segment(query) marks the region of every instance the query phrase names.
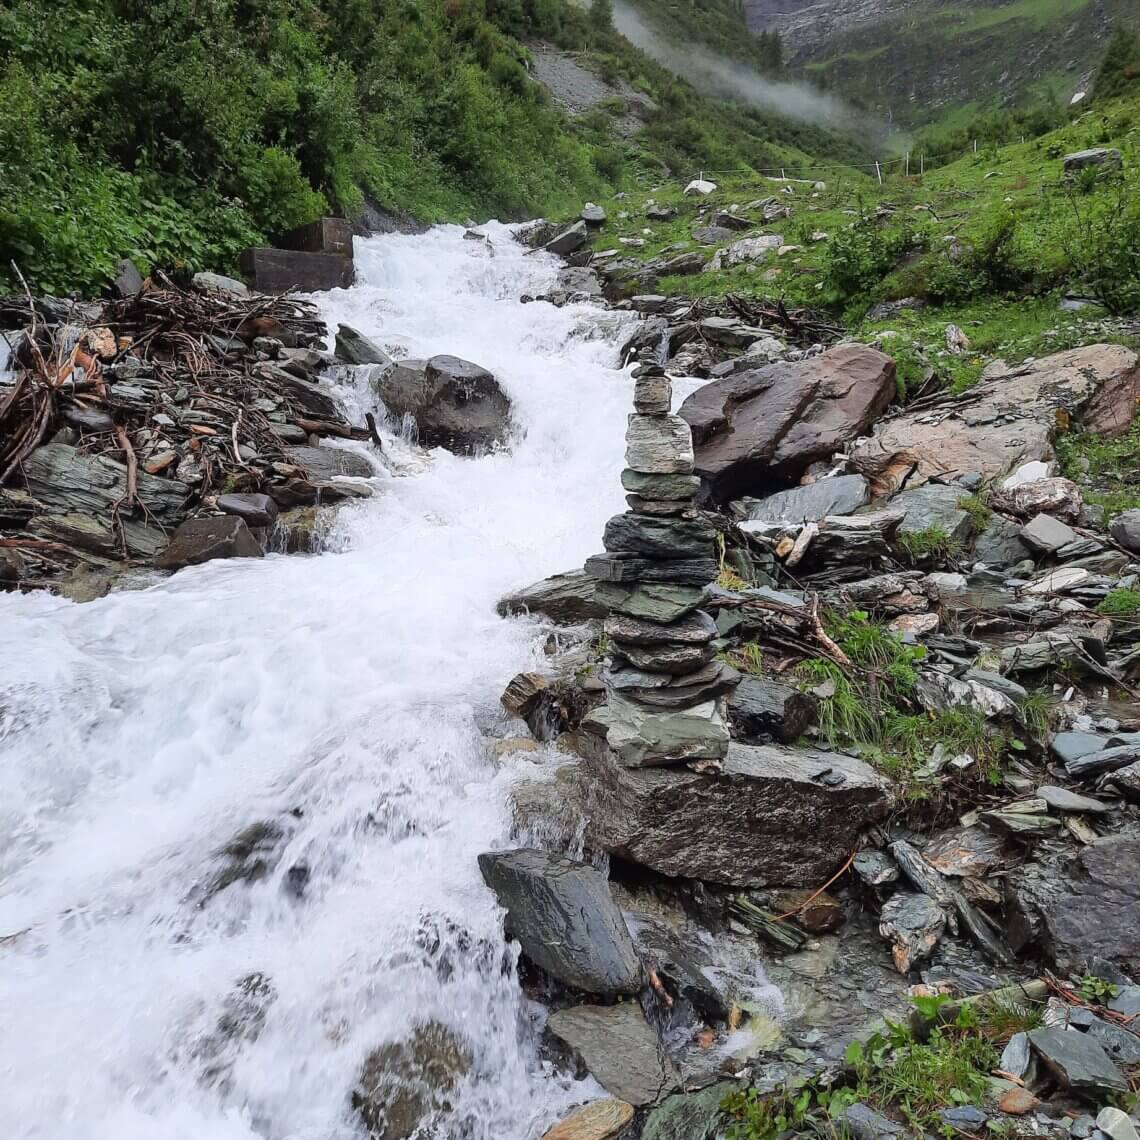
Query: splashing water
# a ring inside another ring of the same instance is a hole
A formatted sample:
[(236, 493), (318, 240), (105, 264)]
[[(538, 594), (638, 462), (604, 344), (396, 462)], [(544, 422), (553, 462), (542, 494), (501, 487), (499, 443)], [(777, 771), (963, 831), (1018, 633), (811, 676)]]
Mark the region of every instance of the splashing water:
[[(625, 316), (516, 300), (551, 288), (558, 266), (515, 245), (505, 227), (489, 226), (493, 246), (465, 241), (458, 226), (358, 244), (359, 286), (323, 297), (327, 315), (419, 357), (447, 351), (491, 368), (513, 400), (519, 432), (509, 452), (466, 461), (438, 451), (424, 464), (392, 431), (384, 434), (394, 469), (377, 474), (374, 497), (345, 507), (336, 521), (335, 554), (212, 563), (82, 606), (41, 595), (0, 594), (0, 1115), (11, 1140), (343, 1140), (360, 1135), (349, 1097), (365, 1056), (382, 1043), (406, 1040), (415, 1025), (440, 1021), (463, 1039), (473, 1064), (453, 1095), (455, 1117), (470, 1140), (528, 1140), (578, 1098), (539, 1062), (530, 1009), (501, 961), (507, 954), (494, 901), (477, 874), (476, 854), (508, 840), (510, 771), (490, 762), (481, 732), (496, 723), (503, 684), (539, 657), (534, 627), (497, 618), (493, 604), (506, 589), (579, 564), (596, 548), (604, 518), (623, 507), (617, 479), (631, 383), (613, 368)], [(367, 392), (343, 389), (349, 405), (370, 406)]]

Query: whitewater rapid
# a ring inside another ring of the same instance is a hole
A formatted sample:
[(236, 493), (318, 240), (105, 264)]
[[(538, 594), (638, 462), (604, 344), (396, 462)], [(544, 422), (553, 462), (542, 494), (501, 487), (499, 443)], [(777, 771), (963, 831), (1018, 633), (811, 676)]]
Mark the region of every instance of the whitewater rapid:
[[(624, 317), (589, 307), (518, 303), (553, 286), (558, 264), (515, 245), (505, 227), (488, 225), (493, 251), (454, 227), (357, 243), (358, 286), (320, 297), (331, 325), (340, 319), (413, 357), (450, 352), (492, 369), (513, 401), (519, 432), (508, 452), (471, 460), (436, 451), (427, 458), (386, 429), (390, 468), (377, 473), (374, 496), (339, 512), (329, 554), (209, 563), (82, 606), (43, 595), (0, 594), (0, 1135), (10, 1140), (342, 1140), (361, 1135), (348, 1098), (365, 1056), (379, 1044), (405, 1040), (414, 1025), (437, 1020), (458, 1033), (474, 1057), (457, 1093), (455, 1117), (470, 1140), (531, 1140), (584, 1094), (541, 1064), (530, 1010), (513, 977), (497, 969), (505, 947), (495, 902), (480, 880), (475, 856), (509, 841), (508, 787), (530, 760), (505, 765), (490, 758), (485, 735), (505, 732), (497, 699), (510, 676), (541, 661), (541, 636), (534, 624), (497, 618), (494, 603), (507, 589), (577, 565), (598, 546), (604, 519), (624, 507), (618, 480), (632, 382), (615, 367)], [(210, 893), (234, 837), (257, 823), (272, 825), (262, 877)], [(234, 1026), (240, 982), (254, 974), (257, 1012)], [(357, 412), (370, 405), (366, 392), (342, 390)]]

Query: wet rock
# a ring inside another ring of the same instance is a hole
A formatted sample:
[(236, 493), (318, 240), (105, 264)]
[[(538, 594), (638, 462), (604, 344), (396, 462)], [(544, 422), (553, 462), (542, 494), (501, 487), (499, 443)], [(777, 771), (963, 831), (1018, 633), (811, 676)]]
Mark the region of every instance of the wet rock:
[(1057, 811), (1096, 814), (1104, 814), (1109, 810), (1107, 805), (1100, 801), (1073, 792), (1067, 789), (1050, 785), (1038, 787), (1036, 795), (1047, 803), (1049, 807)]
[(727, 752), (730, 735), (719, 700), (711, 700), (689, 707), (672, 709), (652, 707), (611, 692), (606, 705), (591, 713), (591, 722), (605, 729), (607, 744), (618, 763), (627, 768), (638, 769), (653, 766), (705, 761), (719, 762)]
[(1095, 1097), (1106, 1096), (1125, 1091), (1127, 1083), (1120, 1071), (1109, 1059), (1100, 1045), (1086, 1035), (1074, 1031), (1048, 1028), (1040, 1028), (1028, 1032), (1030, 1044), (1050, 1072), (1064, 1088)]
[(830, 478), (807, 484), (760, 499), (745, 498), (733, 504), (734, 510), (742, 520), (792, 523), (817, 522), (826, 517), (850, 515), (870, 501), (870, 489), (866, 480), (860, 474)]
[(703, 774), (687, 770), (623, 769), (596, 754), (559, 770), (556, 781), (568, 803), (583, 805), (588, 815), (586, 843), (671, 876), (749, 887), (778, 885), (817, 887), (832, 874), (863, 830), (882, 817), (889, 803), (887, 783), (867, 765), (849, 756), (815, 750), (731, 744), (721, 773)]
[[(127, 468), (104, 456), (90, 456), (61, 442), (52, 442), (38, 448), (20, 465), (30, 496), (54, 513), (110, 516), (117, 505), (127, 501)], [(160, 523), (173, 521), (181, 516), (184, 505), (190, 494), (190, 488), (185, 482), (150, 475), (140, 470), (137, 483), (138, 499), (148, 514)]]
[(576, 1110), (544, 1134), (542, 1140), (613, 1140), (632, 1120), (635, 1112), (633, 1105), (613, 1098), (594, 1102)]
[(1069, 731), (1056, 734), (1050, 744), (1050, 750), (1055, 758), (1065, 765), (1082, 757), (1102, 750), (1108, 746), (1108, 738), (1083, 731)]
[(688, 423), (679, 416), (665, 415), (635, 415), (630, 417), (627, 438), (626, 463), (631, 470), (648, 475), (690, 475), (693, 471), (693, 445)]
[(533, 849), (479, 855), (479, 866), (484, 879), (506, 911), (506, 930), (519, 941), (526, 956), (553, 977), (573, 989), (608, 996), (637, 993), (643, 982), (642, 967), (623, 918), (611, 896), (607, 880), (592, 867)]
[(994, 568), (1002, 568), (1014, 565), (1026, 558), (1028, 549), (1021, 539), (1021, 527), (1015, 522), (999, 514), (993, 514), (976, 540), (973, 553), (976, 560)]
[(808, 932), (818, 934), (833, 932), (843, 926), (846, 920), (846, 913), (840, 900), (826, 892), (804, 888), (796, 890), (778, 890), (772, 895), (774, 906), (782, 914), (792, 913), (792, 921)]
[(696, 612), (678, 620), (663, 624), (655, 619), (645, 620), (614, 613), (606, 617), (603, 630), (610, 638), (634, 645), (656, 645), (672, 643), (705, 645), (717, 636), (716, 624), (706, 613)]
[(988, 1118), (986, 1113), (975, 1107), (967, 1105), (941, 1109), (939, 1113), (939, 1118), (944, 1126), (953, 1129), (955, 1133), (976, 1135), (984, 1131)]
[(877, 849), (868, 849), (859, 852), (853, 862), (853, 867), (857, 875), (868, 885), (874, 887), (884, 886), (899, 881), (899, 870), (893, 859), (885, 852)]
[(1057, 408), (1063, 408), (1088, 429), (1111, 435), (1124, 433), (1134, 418), (1140, 378), (1136, 354), (1119, 346), (1093, 345), (1048, 356), (1008, 370), (994, 369), (971, 392), (967, 403), (948, 402), (936, 410), (907, 413), (880, 424), (870, 440), (855, 445), (851, 452), (853, 465), (883, 491), (896, 490), (905, 476), (910, 487), (936, 476), (945, 479), (958, 474), (976, 473), (999, 478), (1029, 460), (1051, 460)]
[(492, 374), (480, 366), (453, 356), (439, 355), (427, 360), (405, 360), (373, 379), (373, 388), (393, 417), (409, 416), (415, 424), (419, 443), (428, 448), (441, 447), (461, 455), (469, 455), (505, 442), (510, 430), (511, 403)]
[(941, 906), (927, 895), (898, 892), (885, 902), (879, 917), (879, 930), (892, 944), (892, 957), (899, 972), (905, 974), (916, 964), (930, 957), (946, 925), (946, 915)]
[(841, 1117), (848, 1132), (858, 1140), (892, 1140), (905, 1134), (905, 1129), (864, 1104), (860, 1103), (847, 1107)]
[(393, 364), (392, 358), (370, 339), (349, 325), (340, 324), (335, 339), (335, 355), (337, 359), (351, 365), (361, 366), (372, 365), (387, 367)]
[(1109, 746), (1094, 752), (1090, 752), (1065, 763), (1066, 772), (1075, 778), (1084, 778), (1125, 768), (1140, 760), (1140, 744), (1129, 743)]
[(1038, 514), (1018, 532), (1021, 539), (1027, 546), (1038, 554), (1049, 555), (1054, 554), (1063, 547), (1076, 541), (1078, 537), (1075, 531), (1064, 523), (1047, 514)]
[(670, 1096), (649, 1114), (642, 1129), (641, 1140), (710, 1140), (719, 1135), (723, 1119), (721, 1105), (727, 1096), (739, 1087), (733, 1082), (722, 1082), (700, 1091)]
[(260, 494), (227, 494), (217, 497), (217, 508), (226, 514), (242, 518), (250, 527), (268, 527), (274, 524), (278, 516), (278, 506), (269, 496)]
[(559, 624), (579, 624), (592, 619), (601, 619), (607, 612), (607, 608), (595, 600), (597, 580), (582, 571), (572, 571), (564, 574), (559, 574), (507, 595), (497, 604), (497, 612), (502, 616), (542, 615)]
[(891, 501), (891, 509), (904, 511), (905, 517), (899, 528), (899, 535), (918, 534), (936, 529), (944, 534), (949, 542), (959, 545), (967, 544), (975, 531), (973, 517), (958, 505), (964, 494), (960, 487), (935, 484), (927, 485), (897, 495)]
[(793, 686), (761, 678), (749, 676), (744, 678), (729, 700), (729, 718), (737, 736), (742, 739), (761, 741), (770, 739), (789, 744), (798, 739), (814, 724), (818, 709), (818, 700)]
[[(595, 591), (595, 601), (606, 609), (625, 616), (662, 624), (671, 623), (690, 615), (708, 599), (707, 591), (699, 587), (669, 583), (648, 583), (637, 585), (623, 583), (598, 581)], [(647, 642), (643, 638), (632, 642), (640, 645), (660, 643), (669, 639), (660, 639), (656, 642)], [(683, 640), (693, 643), (692, 638)]]
[(651, 474), (626, 468), (622, 471), (621, 480), (623, 488), (627, 491), (652, 499), (690, 501), (700, 489), (700, 479), (696, 475), (680, 473)]
[(370, 462), (362, 455), (344, 448), (319, 446), (315, 447), (290, 447), (286, 454), (290, 461), (305, 468), (314, 483), (320, 485), (328, 484), (337, 479), (364, 479), (372, 477), (375, 472)]
[(370, 1135), (376, 1140), (411, 1140), (433, 1116), (451, 1110), (451, 1095), (460, 1077), (471, 1067), (471, 1057), (466, 1045), (450, 1030), (436, 1021), (417, 1026), (409, 1041), (384, 1045), (370, 1054), (365, 1063), (352, 1100)]
[(589, 231), (585, 222), (581, 220), (564, 229), (542, 247), (546, 252), (561, 256), (570, 254), (583, 247), (589, 239)]
[(605, 550), (614, 553), (630, 553), (663, 560), (676, 559), (706, 559), (712, 556), (713, 529), (704, 521), (669, 518), (654, 518), (628, 512), (611, 518), (606, 525), (603, 537)]
[(600, 582), (611, 582), (631, 584), (673, 583), (678, 585), (703, 586), (717, 578), (718, 564), (711, 558), (657, 560), (635, 555), (612, 552), (589, 557), (585, 565), (585, 574)]
[(1131, 509), (1116, 515), (1109, 524), (1109, 531), (1113, 539), (1126, 550), (1132, 553), (1140, 553), (1140, 509)]
[(1090, 148), (1065, 155), (1062, 161), (1064, 171), (1069, 174), (1088, 167), (1103, 166), (1114, 168), (1121, 168), (1123, 161), (1121, 150), (1112, 148)]
[(549, 1032), (582, 1058), (586, 1068), (611, 1095), (638, 1107), (658, 1102), (679, 1086), (679, 1074), (665, 1055), (655, 1030), (649, 1025), (636, 1002), (628, 1002), (613, 1006), (580, 1006), (555, 1012), (548, 1021)]
[(575, 728), (589, 709), (589, 697), (570, 681), (552, 679), (537, 673), (529, 672), (516, 675), (508, 685), (501, 698), (501, 703), (508, 712), (521, 718), (526, 722), (536, 740), (546, 743), (557, 739), (562, 732)]
[(1133, 974), (1140, 972), (1140, 931), (1135, 920), (1140, 901), (1140, 884), (1134, 870), (1140, 863), (1140, 838), (1122, 835), (1102, 838), (1082, 849), (1075, 860), (1062, 871), (1030, 863), (1011, 873), (1006, 882), (1006, 933), (1012, 949), (1019, 952), (1035, 944), (1063, 973), (1080, 973), (1091, 956), (1102, 958)]
[(185, 521), (177, 528), (167, 548), (155, 561), (157, 568), (175, 571), (181, 568), (217, 559), (240, 557), (264, 557), (264, 551), (244, 520), (235, 516), (228, 515), (220, 518), (196, 518)]
[(798, 479), (812, 462), (826, 459), (865, 430), (887, 406), (895, 394), (894, 365), (888, 356), (861, 345), (847, 345), (800, 362), (782, 362), (711, 382), (686, 399), (680, 413), (692, 428), (697, 470), (711, 495), (721, 501), (763, 489), (766, 485)]

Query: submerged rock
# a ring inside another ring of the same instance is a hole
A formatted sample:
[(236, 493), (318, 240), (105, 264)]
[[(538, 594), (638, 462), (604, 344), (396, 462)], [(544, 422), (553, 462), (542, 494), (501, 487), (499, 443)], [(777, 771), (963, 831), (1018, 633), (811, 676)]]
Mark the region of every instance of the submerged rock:
[(643, 983), (643, 970), (622, 915), (612, 899), (607, 881), (595, 868), (536, 850), (518, 850), (479, 855), (479, 864), (484, 880), (507, 911), (506, 928), (509, 935), (518, 939), (526, 956), (553, 977), (573, 989), (610, 996), (636, 993)]
[(427, 448), (441, 447), (461, 455), (469, 455), (505, 442), (510, 430), (511, 404), (492, 373), (478, 365), (453, 356), (439, 355), (426, 360), (404, 360), (374, 378), (371, 384), (389, 413), (396, 418), (407, 416), (414, 422), (419, 442)]
[(656, 1031), (648, 1024), (637, 1002), (626, 1002), (612, 1006), (580, 1006), (553, 1013), (548, 1022), (549, 1031), (580, 1057), (591, 1074), (611, 1095), (638, 1107), (655, 1103), (680, 1086), (679, 1073), (666, 1057)]

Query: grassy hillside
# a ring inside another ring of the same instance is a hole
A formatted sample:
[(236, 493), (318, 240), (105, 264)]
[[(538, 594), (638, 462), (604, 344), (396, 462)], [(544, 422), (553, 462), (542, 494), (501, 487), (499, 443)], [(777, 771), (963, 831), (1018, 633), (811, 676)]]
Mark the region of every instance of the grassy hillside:
[[(730, 105), (710, 102), (635, 51), (607, 26), (604, 4), (593, 9), (563, 0), (17, 0), (0, 8), (0, 289), (14, 285), (10, 262), (17, 262), (33, 288), (46, 291), (98, 289), (119, 257), (131, 256), (142, 266), (231, 269), (239, 249), (326, 211), (354, 217), (367, 196), (428, 221), (474, 216), (512, 218), (575, 209), (582, 200), (612, 191), (640, 169), (761, 165), (780, 153), (850, 156), (857, 150), (823, 130), (798, 127)], [(637, 138), (622, 138), (605, 107), (570, 120), (531, 76), (529, 43), (549, 41), (648, 95), (658, 108)]]

